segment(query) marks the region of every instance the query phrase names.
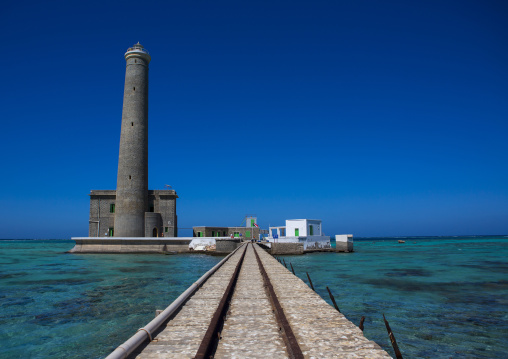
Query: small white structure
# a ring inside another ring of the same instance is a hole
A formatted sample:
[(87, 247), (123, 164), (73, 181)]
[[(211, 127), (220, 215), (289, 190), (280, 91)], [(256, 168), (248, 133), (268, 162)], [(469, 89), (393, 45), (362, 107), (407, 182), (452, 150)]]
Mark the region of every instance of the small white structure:
[(304, 250), (316, 249), (331, 248), (330, 236), (323, 236), (321, 220), (305, 219), (292, 219), (290, 220), (286, 220), (286, 226), (273, 227), (269, 227), (269, 236), (267, 240), (274, 243), (303, 243), (304, 247)]
[(335, 235), (336, 245), (336, 249), (340, 251), (349, 252), (353, 252), (353, 235), (351, 234), (344, 234), (342, 235)]
[(311, 236), (322, 236), (321, 227), (321, 220), (299, 219), (295, 219), (291, 220), (286, 220), (286, 234), (290, 236), (300, 237), (300, 236), (304, 237)]

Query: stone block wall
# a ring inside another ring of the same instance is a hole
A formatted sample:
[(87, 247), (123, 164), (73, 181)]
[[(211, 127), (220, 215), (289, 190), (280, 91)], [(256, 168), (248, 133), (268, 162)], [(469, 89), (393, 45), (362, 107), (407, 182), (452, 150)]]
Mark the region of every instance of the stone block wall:
[[(105, 237), (108, 233), (110, 228), (114, 228), (114, 223), (115, 213), (110, 212), (111, 207), (110, 206), (115, 204), (116, 195), (116, 191), (112, 190), (103, 190), (99, 191), (90, 191), (89, 232), (89, 237)], [(98, 228), (98, 222), (100, 222), (99, 231)]]
[(145, 237), (160, 237), (163, 232), (162, 217), (160, 213), (150, 212), (145, 212)]
[(162, 232), (164, 237), (177, 237), (178, 235), (177, 227), (176, 200), (178, 197), (174, 190), (148, 190), (148, 196), (149, 206), (154, 208), (154, 212), (160, 213), (162, 220)]
[[(259, 238), (259, 228), (257, 227), (228, 227), (228, 232), (227, 236), (229, 237), (234, 236), (235, 232), (241, 233), (241, 238), (245, 240), (249, 240), (251, 239), (258, 240)], [(247, 237), (247, 231), (249, 231), (251, 235)]]
[(304, 247), (303, 243), (271, 243), (271, 253), (272, 255), (293, 254), (303, 254), (304, 252)]
[[(241, 237), (235, 237), (247, 240), (253, 239), (257, 240), (259, 237), (260, 228), (256, 227), (218, 227), (201, 226), (197, 227), (193, 227), (193, 237), (198, 237), (198, 232), (201, 232), (201, 237), (229, 237), (233, 236), (237, 233), (241, 234)], [(249, 236), (247, 236), (247, 231), (251, 232)], [(219, 232), (219, 235), (216, 233)]]
[(236, 249), (240, 244), (241, 246), (241, 240), (237, 239), (217, 239), (216, 242), (216, 252), (225, 253), (230, 253)]
[(118, 163), (116, 201), (117, 209), (115, 217), (115, 237), (143, 237), (145, 232), (145, 214), (148, 210), (148, 199), (147, 195), (148, 189), (148, 65), (150, 61), (150, 56), (140, 51), (128, 51), (125, 56), (126, 64), (120, 143)]
[(202, 226), (200, 227), (193, 227), (193, 237), (198, 237), (198, 233), (200, 232), (201, 233), (201, 237), (229, 237), (228, 232), (228, 228), (226, 227), (212, 227)]

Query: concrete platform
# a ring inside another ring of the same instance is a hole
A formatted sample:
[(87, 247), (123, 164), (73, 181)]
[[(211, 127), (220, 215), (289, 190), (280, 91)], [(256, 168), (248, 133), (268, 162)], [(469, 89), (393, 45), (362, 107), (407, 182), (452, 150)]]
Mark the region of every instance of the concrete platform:
[(120, 237), (74, 237), (70, 238), (77, 243), (68, 253), (163, 253), (168, 252), (189, 253), (189, 245), (193, 237), (160, 238), (148, 237), (128, 237), (124, 238)]

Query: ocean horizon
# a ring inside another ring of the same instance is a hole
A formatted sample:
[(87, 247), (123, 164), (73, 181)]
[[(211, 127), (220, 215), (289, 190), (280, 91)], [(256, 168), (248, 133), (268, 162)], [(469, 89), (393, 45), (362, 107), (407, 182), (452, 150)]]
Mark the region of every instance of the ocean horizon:
[[(479, 235), (439, 235), (431, 236), (421, 235), (413, 236), (409, 235), (393, 236), (367, 236), (363, 237), (359, 236), (354, 236), (354, 241), (379, 240), (395, 240), (407, 238), (410, 239), (467, 239), (476, 238), (480, 239), (493, 238), (508, 238), (508, 234), (483, 234)], [(0, 241), (68, 241), (73, 239), (67, 238), (13, 238), (0, 238)], [(330, 234), (330, 239), (335, 242), (335, 236)], [(88, 236), (73, 236), (79, 238)], [(181, 237), (187, 237), (185, 236), (178, 236)]]
[[(386, 315), (404, 358), (482, 358), (503, 357), (508, 349), (508, 235), (490, 236), (441, 236), (355, 237), (355, 253), (316, 253), (299, 256), (281, 256), (293, 265), (297, 276), (308, 283), (306, 272), (310, 275), (317, 293), (331, 304), (325, 286), (331, 289), (343, 314), (356, 325), (365, 316), (365, 337), (375, 341), (394, 356), (382, 316)], [(155, 254), (66, 254), (75, 244), (72, 240), (26, 239), (0, 239), (0, 358), (26, 357), (33, 358), (103, 358), (153, 318), (157, 309), (164, 309), (190, 285), (224, 257), (202, 254), (185, 254), (170, 256)]]

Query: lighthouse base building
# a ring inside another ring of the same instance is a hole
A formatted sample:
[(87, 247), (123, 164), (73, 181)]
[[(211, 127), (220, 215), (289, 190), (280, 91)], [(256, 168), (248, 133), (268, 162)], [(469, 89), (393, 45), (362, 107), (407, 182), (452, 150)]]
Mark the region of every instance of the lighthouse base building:
[[(144, 237), (178, 237), (177, 224), (176, 203), (177, 195), (175, 190), (148, 190), (148, 212), (145, 212), (144, 225)], [(114, 222), (115, 224), (116, 200), (116, 190), (92, 190), (89, 195), (90, 199), (89, 237), (113, 237), (115, 233)]]

